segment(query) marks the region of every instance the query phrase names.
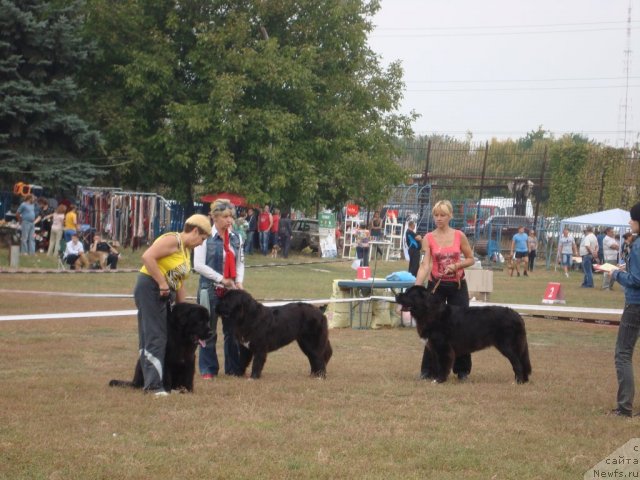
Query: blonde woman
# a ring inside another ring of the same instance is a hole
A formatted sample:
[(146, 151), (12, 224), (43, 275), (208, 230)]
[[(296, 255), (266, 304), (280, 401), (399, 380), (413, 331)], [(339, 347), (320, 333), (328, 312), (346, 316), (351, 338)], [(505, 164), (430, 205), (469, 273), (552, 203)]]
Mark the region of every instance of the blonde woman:
[(211, 226), (207, 216), (196, 214), (187, 219), (182, 232), (170, 232), (158, 237), (142, 256), (143, 266), (140, 270), (134, 290), (135, 303), (138, 310), (138, 321), (140, 364), (144, 380), (144, 391), (153, 393), (157, 396), (164, 396), (168, 394), (163, 388), (163, 369), (167, 340), (167, 306), (170, 301), (182, 302), (186, 300), (184, 282), (190, 271), (190, 258), (192, 249), (202, 244), (211, 235)]
[[(214, 312), (221, 296), (229, 289), (241, 289), (244, 276), (244, 255), (242, 241), (240, 237), (233, 229), (236, 213), (234, 205), (228, 199), (217, 199), (211, 206), (210, 214), (213, 220), (213, 228), (210, 236), (202, 245), (197, 247), (194, 252), (194, 270), (200, 274), (200, 279), (197, 296), (199, 303), (203, 304), (209, 308), (211, 324), (214, 334), (200, 350), (199, 361), (199, 368), (202, 379), (214, 379), (219, 373), (219, 363), (216, 351), (218, 315)], [(224, 371), (226, 375), (237, 376), (242, 374), (239, 364), (239, 348), (230, 324), (222, 320), (224, 359)]]
[[(428, 289), (440, 300), (448, 304), (466, 307), (470, 306), (467, 285), (464, 276), (464, 268), (474, 265), (474, 258), (468, 239), (462, 231), (451, 228), (449, 224), (453, 216), (453, 209), (451, 203), (446, 200), (436, 202), (432, 209), (432, 214), (436, 227), (434, 231), (427, 234), (422, 240), (422, 249), (424, 256), (417, 273), (415, 285), (423, 285), (428, 276)], [(467, 354), (456, 358), (453, 370), (460, 380), (465, 380), (471, 372), (471, 355)], [(430, 370), (430, 354), (425, 346), (421, 369), (421, 377), (426, 379), (434, 376)]]

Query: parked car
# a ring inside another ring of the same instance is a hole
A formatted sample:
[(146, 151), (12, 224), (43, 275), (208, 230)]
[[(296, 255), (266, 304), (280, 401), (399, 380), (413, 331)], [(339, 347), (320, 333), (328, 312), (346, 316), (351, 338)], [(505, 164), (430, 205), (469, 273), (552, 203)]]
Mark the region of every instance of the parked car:
[(493, 237), (497, 236), (499, 231), (503, 238), (505, 237), (510, 238), (518, 232), (518, 226), (524, 226), (527, 233), (534, 225), (534, 217), (511, 215), (495, 215), (488, 218), (482, 227), (483, 234)]
[(319, 231), (318, 220), (305, 218), (305, 219), (294, 220), (292, 224), (292, 231), (291, 248), (294, 250), (301, 250), (309, 246), (313, 252), (319, 251)]

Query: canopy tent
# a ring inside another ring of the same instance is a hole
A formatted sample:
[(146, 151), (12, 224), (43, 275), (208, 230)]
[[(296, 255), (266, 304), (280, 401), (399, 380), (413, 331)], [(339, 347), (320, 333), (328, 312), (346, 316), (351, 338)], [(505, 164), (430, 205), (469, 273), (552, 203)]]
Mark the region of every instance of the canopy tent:
[[(582, 233), (587, 226), (598, 227), (612, 227), (620, 239), (624, 233), (630, 230), (629, 222), (630, 218), (630, 212), (620, 209), (612, 209), (563, 219), (560, 223), (558, 238), (562, 235), (562, 232), (566, 226), (573, 234), (579, 246)], [(620, 240), (619, 244), (621, 250), (622, 244)]]
[(630, 229), (629, 223), (630, 217), (630, 212), (620, 209), (605, 210), (607, 211), (596, 212), (575, 217), (563, 219), (560, 223), (559, 235), (561, 235), (565, 227), (574, 232), (582, 232), (588, 226), (613, 227), (617, 234), (621, 236)]
[(200, 198), (203, 203), (211, 203), (218, 199), (226, 199), (230, 201), (234, 205), (237, 207), (240, 206), (247, 206), (246, 198), (240, 195), (232, 193), (226, 192), (221, 192), (214, 194), (209, 194), (205, 195)]

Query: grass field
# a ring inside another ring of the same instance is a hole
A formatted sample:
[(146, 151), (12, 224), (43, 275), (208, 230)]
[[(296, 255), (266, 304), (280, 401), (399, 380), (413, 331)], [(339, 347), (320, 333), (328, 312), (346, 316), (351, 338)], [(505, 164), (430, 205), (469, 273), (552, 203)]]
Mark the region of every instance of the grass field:
[[(614, 406), (616, 385), (613, 358), (616, 327), (526, 318), (533, 370), (530, 384), (516, 386), (509, 363), (495, 349), (474, 354), (471, 381), (434, 384), (417, 379), (422, 347), (413, 328), (370, 330), (335, 329), (329, 333), (334, 350), (326, 381), (309, 379), (306, 359), (294, 344), (270, 355), (261, 380), (219, 378), (211, 382), (196, 378), (195, 393), (156, 399), (139, 393), (107, 388), (108, 379), (131, 377), (138, 343), (134, 317), (105, 317), (85, 319), (0, 322), (0, 378), (4, 387), (0, 393), (0, 479), (292, 478), (381, 478), (494, 479), (582, 478), (584, 472), (638, 433), (639, 419), (618, 419), (603, 414)], [(12, 314), (133, 309), (131, 298), (102, 299), (45, 294), (37, 292), (131, 293), (135, 273), (92, 274), (18, 274), (0, 273), (0, 315)], [(354, 278), (348, 262), (308, 263), (319, 259), (301, 256), (290, 259), (295, 265), (273, 266), (263, 257), (249, 257), (245, 287), (260, 299), (328, 298), (334, 278)], [(578, 272), (567, 281), (560, 273), (539, 269), (529, 278), (509, 278), (505, 272), (495, 271), (492, 301), (538, 304), (548, 281), (561, 281), (569, 305), (594, 307), (623, 308), (622, 292), (580, 289)], [(377, 263), (377, 277), (405, 268), (404, 262)], [(190, 293), (195, 294), (196, 279), (193, 275), (188, 284)]]

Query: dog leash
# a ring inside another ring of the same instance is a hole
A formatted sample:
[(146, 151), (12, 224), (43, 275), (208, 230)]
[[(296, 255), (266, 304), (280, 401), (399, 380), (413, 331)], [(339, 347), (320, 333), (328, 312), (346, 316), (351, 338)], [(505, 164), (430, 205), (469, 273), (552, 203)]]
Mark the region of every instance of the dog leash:
[[(438, 287), (439, 287), (442, 280), (442, 277), (439, 277), (437, 281), (432, 290), (431, 289), (431, 294), (435, 294), (436, 291)], [(462, 289), (461, 288), (461, 278), (458, 278), (457, 280), (458, 290)]]

